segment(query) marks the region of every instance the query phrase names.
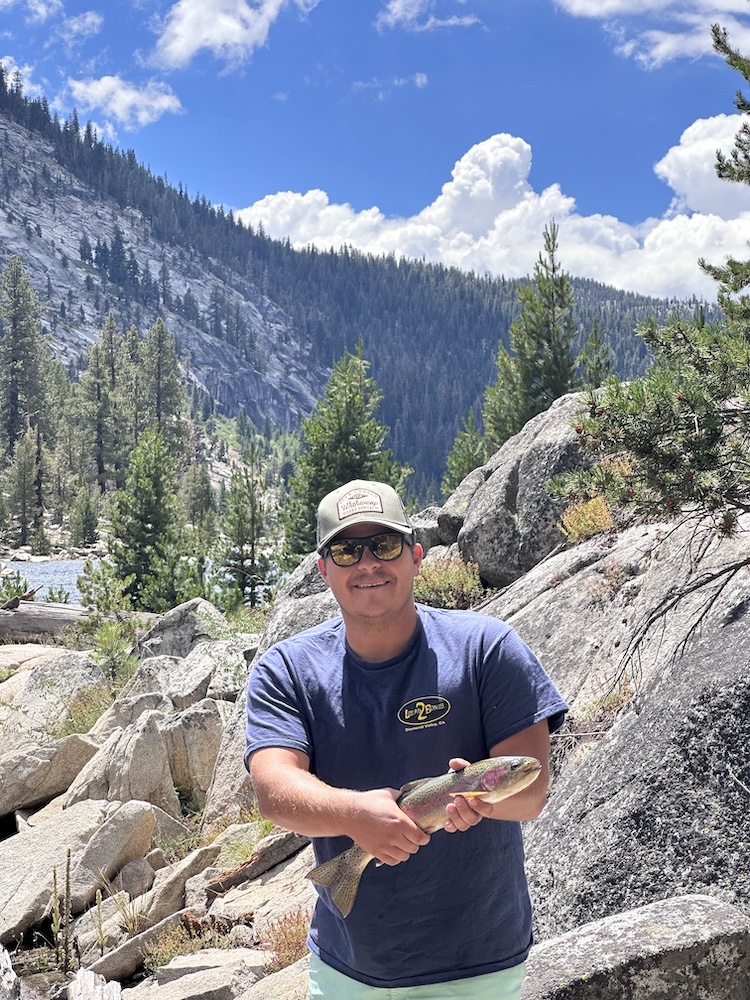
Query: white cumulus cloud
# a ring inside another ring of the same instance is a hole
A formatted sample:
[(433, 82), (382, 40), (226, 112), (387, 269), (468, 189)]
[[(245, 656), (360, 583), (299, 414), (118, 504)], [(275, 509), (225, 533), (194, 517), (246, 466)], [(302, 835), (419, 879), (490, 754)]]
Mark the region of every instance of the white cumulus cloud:
[(615, 49), (619, 54), (636, 60), (646, 67), (656, 68), (677, 58), (696, 58), (712, 53), (711, 25), (718, 22), (729, 31), (732, 44), (744, 51), (750, 43), (747, 0), (554, 0), (557, 6), (574, 16), (601, 20), (614, 42)]
[(750, 229), (750, 197), (746, 191), (717, 178), (712, 170), (716, 147), (729, 151), (738, 122), (730, 115), (693, 123), (654, 169), (675, 193), (672, 204), (663, 218), (646, 220), (634, 227), (608, 215), (580, 215), (573, 198), (555, 184), (536, 192), (529, 183), (532, 149), (523, 139), (507, 134), (497, 134), (474, 146), (457, 163), (437, 198), (411, 218), (388, 218), (376, 205), (358, 213), (349, 204), (333, 204), (323, 190), (271, 194), (236, 213), (246, 224), (261, 225), (270, 236), (290, 239), (297, 248), (312, 244), (324, 249), (348, 244), (366, 252), (421, 258), (480, 273), (520, 277), (531, 273), (541, 248), (543, 229), (552, 218), (559, 224), (560, 258), (566, 272), (630, 290), (662, 297), (715, 297), (716, 286), (697, 266), (699, 256), (720, 264), (728, 255), (747, 256), (747, 240)]
[(208, 50), (217, 58), (231, 65), (239, 65), (266, 43), (271, 27), (285, 8), (294, 7), (303, 15), (314, 9), (320, 0), (259, 0), (255, 4), (244, 0), (212, 0), (211, 4), (203, 0), (179, 0), (169, 10), (154, 52), (154, 62), (166, 68), (186, 67), (201, 50)]
[(103, 76), (79, 80), (68, 78), (67, 85), (74, 102), (78, 108), (99, 110), (127, 130), (143, 127), (157, 121), (164, 113), (178, 113), (182, 111), (180, 100), (168, 85), (158, 81), (151, 81), (142, 87), (137, 87), (117, 76)]
[(675, 194), (672, 205), (672, 212), (694, 212), (717, 215), (724, 220), (736, 218), (742, 211), (750, 211), (750, 191), (746, 186), (717, 179), (714, 165), (716, 151), (720, 150), (726, 155), (732, 151), (735, 136), (742, 123), (742, 115), (721, 115), (696, 121), (684, 131), (678, 145), (671, 148), (655, 167), (656, 174), (670, 186)]

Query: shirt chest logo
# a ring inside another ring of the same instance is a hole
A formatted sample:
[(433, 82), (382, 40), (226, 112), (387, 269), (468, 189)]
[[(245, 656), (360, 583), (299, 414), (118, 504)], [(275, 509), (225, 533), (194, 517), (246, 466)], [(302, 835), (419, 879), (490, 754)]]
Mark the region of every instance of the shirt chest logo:
[(409, 729), (426, 728), (441, 724), (451, 709), (451, 703), (445, 698), (435, 695), (410, 700), (401, 707), (398, 712), (398, 719)]

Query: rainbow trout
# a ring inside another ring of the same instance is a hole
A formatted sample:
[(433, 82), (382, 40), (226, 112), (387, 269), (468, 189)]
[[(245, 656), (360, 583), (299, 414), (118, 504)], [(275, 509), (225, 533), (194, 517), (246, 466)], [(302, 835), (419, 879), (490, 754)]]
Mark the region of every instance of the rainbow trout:
[[(463, 770), (411, 781), (403, 786), (397, 804), (424, 832), (431, 834), (442, 829), (446, 820), (445, 808), (457, 794), (469, 799), (478, 797), (492, 804), (515, 794), (532, 783), (538, 777), (542, 765), (536, 758), (519, 756), (502, 756), (481, 760), (469, 765)], [(311, 870), (307, 875), (315, 884), (329, 888), (333, 901), (344, 917), (348, 916), (354, 904), (362, 874), (374, 857), (355, 844), (351, 848)]]

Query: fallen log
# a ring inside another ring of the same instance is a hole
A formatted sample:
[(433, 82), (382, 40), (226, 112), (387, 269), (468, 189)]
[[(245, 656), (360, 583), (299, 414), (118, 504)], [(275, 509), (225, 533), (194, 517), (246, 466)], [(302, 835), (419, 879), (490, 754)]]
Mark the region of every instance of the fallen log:
[(47, 635), (58, 637), (66, 626), (74, 625), (84, 620), (91, 614), (91, 610), (81, 605), (36, 601), (20, 601), (17, 608), (13, 610), (0, 610), (0, 639), (4, 641), (26, 641), (32, 635)]
[(289, 831), (283, 831), (268, 836), (259, 842), (251, 857), (233, 869), (224, 871), (207, 884), (206, 889), (212, 899), (243, 883), (255, 879), (301, 850), (309, 843), (309, 838)]

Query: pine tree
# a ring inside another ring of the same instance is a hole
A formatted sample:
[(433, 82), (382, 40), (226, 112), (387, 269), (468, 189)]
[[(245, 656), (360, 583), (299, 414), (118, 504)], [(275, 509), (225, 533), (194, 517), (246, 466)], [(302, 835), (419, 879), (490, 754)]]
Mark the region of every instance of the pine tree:
[(43, 527), (45, 504), (45, 481), (44, 468), (46, 459), (41, 430), (39, 423), (37, 421), (34, 431), (35, 455), (35, 467), (34, 490), (35, 503), (34, 528), (38, 530)]
[(216, 525), (216, 498), (212, 487), (208, 468), (204, 462), (196, 459), (188, 466), (181, 479), (179, 495), (179, 501), (183, 523), (200, 532), (208, 539), (213, 535)]
[(127, 331), (122, 349), (122, 376), (119, 383), (118, 404), (124, 441), (133, 447), (138, 443), (143, 432), (153, 418), (149, 412), (147, 402), (147, 381), (142, 370), (141, 341), (136, 326), (131, 326)]
[(126, 259), (123, 234), (118, 225), (114, 226), (114, 234), (109, 254), (108, 273), (110, 280), (121, 287), (125, 285), (127, 276)]
[(171, 283), (171, 277), (169, 267), (165, 259), (163, 259), (159, 271), (159, 290), (162, 303), (165, 309), (170, 308), (172, 304)]
[(598, 321), (594, 320), (591, 331), (578, 358), (578, 362), (581, 367), (581, 381), (583, 385), (592, 388), (599, 388), (613, 372), (610, 347), (605, 341)]
[(570, 280), (558, 261), (558, 226), (552, 221), (544, 230), (544, 251), (540, 254), (534, 269), (533, 282), (519, 285), (518, 296), (521, 306), (520, 313), (510, 326), (510, 352), (501, 343), (498, 348), (496, 383), (486, 389), (483, 413), (483, 420), (490, 446), (496, 449), (522, 428), (529, 419), (549, 407), (553, 401), (574, 387), (575, 356), (571, 353), (576, 331), (572, 315), (574, 297)]
[(39, 523), (40, 513), (37, 502), (37, 481), (38, 473), (36, 431), (30, 427), (17, 443), (11, 463), (6, 474), (6, 488), (8, 495), (8, 507), (9, 519), (13, 527), (11, 535), (14, 544), (24, 546), (30, 543), (35, 528)]
[(448, 456), (446, 463), (446, 469), (441, 484), (441, 492), (446, 499), (451, 495), (466, 476), (475, 469), (483, 465), (488, 456), (488, 448), (486, 440), (475, 423), (474, 412), (470, 411), (463, 423), (462, 429), (457, 435), (452, 449)]
[(246, 603), (253, 607), (257, 605), (261, 588), (269, 582), (272, 560), (269, 553), (263, 543), (269, 515), (263, 472), (257, 445), (253, 444), (246, 458), (246, 465), (232, 475), (229, 492), (226, 499), (226, 510), (222, 523), (227, 542), (222, 564), (231, 578), (240, 603)]
[(374, 379), (367, 375), (369, 364), (363, 357), (363, 348), (361, 340), (354, 354), (347, 351), (334, 366), (323, 396), (312, 415), (302, 423), (304, 449), (289, 483), (290, 493), (283, 516), (286, 533), (284, 552), (287, 565), (293, 565), (315, 548), (315, 520), (318, 503), (326, 493), (355, 478), (373, 479), (389, 483), (401, 494), (412, 470), (394, 461), (390, 450), (382, 450), (389, 429), (374, 417), (383, 396)]
[[(577, 500), (600, 496), (638, 516), (669, 518), (680, 515), (700, 523), (710, 522), (720, 536), (737, 532), (740, 514), (750, 513), (750, 296), (742, 292), (750, 283), (750, 263), (729, 259), (722, 267), (700, 262), (702, 267), (719, 281), (719, 302), (726, 316), (721, 323), (706, 323), (702, 311), (693, 321), (677, 320), (662, 328), (652, 320), (639, 331), (655, 360), (644, 377), (625, 383), (612, 375), (602, 391), (588, 393), (586, 409), (574, 425), (583, 450), (598, 460), (592, 468), (559, 477), (553, 487), (561, 496)], [(735, 149), (729, 159), (719, 152), (716, 163), (719, 177), (750, 185), (750, 125), (745, 121), (735, 139)], [(729, 45), (726, 32), (715, 25), (712, 30), (715, 49), (750, 82), (750, 60)], [(735, 104), (743, 114), (750, 115), (750, 105), (739, 93)]]
[(28, 419), (46, 419), (44, 413), (45, 374), (48, 358), (46, 342), (38, 324), (36, 297), (19, 256), (10, 255), (0, 277), (0, 318), (2, 322), (2, 332), (0, 336), (0, 447), (4, 456), (12, 457), (17, 441), (25, 433)]
[(174, 338), (169, 333), (163, 320), (160, 316), (148, 331), (140, 349), (144, 387), (144, 397), (149, 420), (155, 420), (171, 452), (176, 455), (183, 450), (185, 443), (185, 432), (183, 417), (187, 407), (186, 394), (179, 375), (179, 369)]
[[(701, 257), (698, 264), (719, 283), (718, 302), (730, 326), (740, 335), (746, 337), (750, 334), (750, 297), (744, 292), (750, 284), (750, 260), (741, 261), (729, 256), (723, 265), (712, 265)], [(734, 148), (728, 157), (719, 150), (716, 155), (716, 172), (719, 177), (735, 183), (750, 185), (750, 121), (745, 119), (735, 137)], [(727, 30), (715, 24), (711, 27), (714, 50), (724, 57), (728, 65), (739, 72), (746, 83), (750, 83), (750, 58), (730, 45)], [(745, 116), (750, 116), (750, 103), (743, 95), (741, 91), (737, 91), (734, 104), (738, 111)]]
[(739, 512), (750, 511), (750, 338), (737, 335), (732, 327), (678, 321), (661, 329), (653, 321), (640, 331), (653, 355), (654, 363), (644, 377), (626, 383), (613, 376), (602, 391), (588, 393), (585, 410), (574, 426), (582, 449), (599, 461), (592, 469), (578, 471), (558, 478), (555, 491), (573, 501), (602, 495), (614, 506), (628, 509), (641, 516), (669, 518), (687, 510), (694, 519), (709, 515), (721, 535), (735, 532)]
[(125, 473), (130, 454), (136, 440), (130, 437), (125, 415), (133, 410), (135, 398), (131, 393), (133, 380), (129, 378), (131, 362), (130, 354), (125, 335), (119, 332), (114, 316), (109, 313), (101, 330), (100, 341), (103, 354), (103, 361), (108, 377), (107, 393), (111, 418), (108, 425), (108, 434), (111, 451), (111, 463), (116, 489), (123, 489)]
[(108, 479), (112, 478), (113, 427), (115, 421), (110, 390), (110, 377), (105, 362), (103, 344), (96, 342), (89, 348), (87, 369), (81, 375), (78, 392), (79, 410), (79, 420), (86, 449), (94, 463), (96, 480), (100, 494), (105, 492)]
[(9, 518), (8, 503), (5, 495), (2, 489), (0, 489), (0, 539), (6, 540), (8, 538), (9, 524)]
[(157, 427), (152, 425), (141, 437), (131, 456), (125, 488), (116, 493), (112, 504), (110, 550), (111, 557), (119, 577), (134, 576), (127, 590), (135, 607), (144, 610), (162, 610), (156, 605), (157, 597), (148, 584), (163, 573), (166, 556), (173, 541), (176, 501), (174, 488), (175, 476), (175, 464)]
[(98, 507), (96, 496), (88, 486), (84, 485), (78, 489), (70, 516), (70, 531), (72, 544), (76, 546), (85, 546), (94, 544), (98, 539)]

